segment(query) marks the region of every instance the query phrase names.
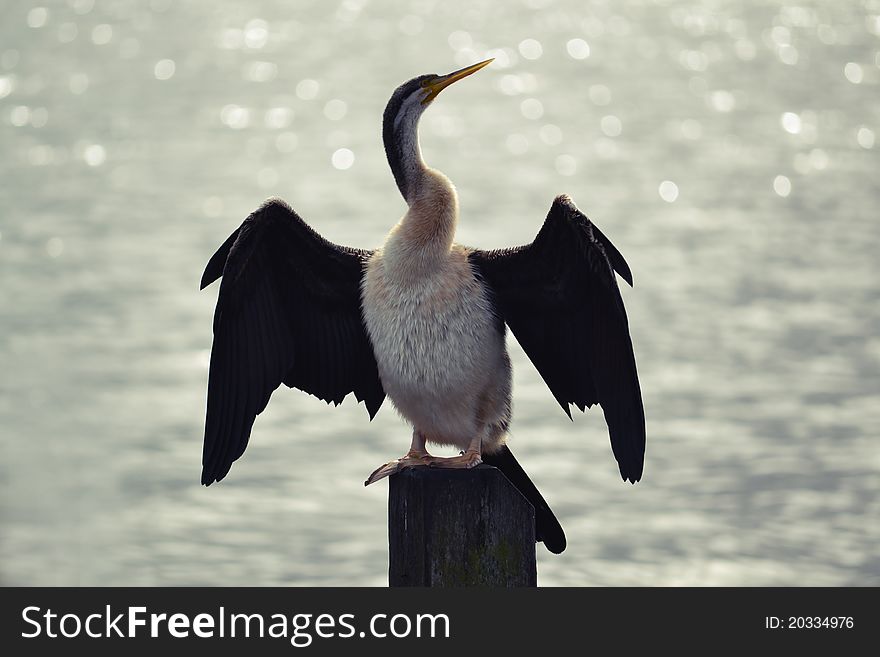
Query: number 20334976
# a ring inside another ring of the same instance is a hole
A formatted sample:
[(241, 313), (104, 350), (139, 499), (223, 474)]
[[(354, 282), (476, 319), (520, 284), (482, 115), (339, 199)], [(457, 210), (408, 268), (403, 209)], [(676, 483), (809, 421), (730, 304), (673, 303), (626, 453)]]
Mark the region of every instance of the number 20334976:
[(852, 629), (854, 626), (854, 619), (850, 616), (786, 616), (782, 617), (772, 616), (765, 616), (765, 629), (817, 629), (840, 630)]

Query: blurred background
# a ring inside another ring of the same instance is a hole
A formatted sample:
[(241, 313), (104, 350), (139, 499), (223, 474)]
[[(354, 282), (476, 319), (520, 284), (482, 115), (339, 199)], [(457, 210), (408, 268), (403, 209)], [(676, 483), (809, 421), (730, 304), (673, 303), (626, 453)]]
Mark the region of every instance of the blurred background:
[(383, 155), (380, 121), (393, 88), (419, 73), (443, 73), (494, 56), (494, 64), (444, 93), (425, 115), (421, 129), (424, 158), (456, 182), (462, 207), (458, 241), (486, 248), (530, 242), (556, 194), (567, 192), (624, 253), (634, 271), (635, 289), (624, 288), (649, 422), (645, 478), (635, 487), (620, 481), (599, 410), (567, 420), (512, 337), (515, 380), (512, 446), (569, 533), (569, 549), (558, 557), (537, 546), (542, 585), (880, 585), (880, 290), (879, 265), (880, 0), (811, 2), (498, 0), (172, 2), (168, 0), (6, 1), (0, 29), (0, 583), (6, 585), (383, 585), (387, 583), (387, 483), (363, 488), (366, 475), (408, 447), (410, 432), (387, 402), (374, 423), (351, 397), (337, 409), (283, 387), (257, 421), (248, 451), (219, 486), (199, 487), (206, 380), (216, 288), (197, 291), (203, 266), (219, 244), (268, 195), (282, 196), (323, 235), (336, 242), (374, 249), (405, 210)]

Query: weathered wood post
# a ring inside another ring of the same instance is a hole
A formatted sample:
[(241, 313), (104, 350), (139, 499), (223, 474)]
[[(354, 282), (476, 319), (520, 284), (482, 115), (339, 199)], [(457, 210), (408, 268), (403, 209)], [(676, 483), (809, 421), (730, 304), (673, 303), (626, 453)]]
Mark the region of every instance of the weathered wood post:
[(470, 470), (456, 470), (422, 467), (408, 469), (389, 478), (389, 585), (393, 587), (406, 586), (449, 587), (471, 586), (536, 587), (536, 565), (534, 508), (498, 469), (484, 464)]

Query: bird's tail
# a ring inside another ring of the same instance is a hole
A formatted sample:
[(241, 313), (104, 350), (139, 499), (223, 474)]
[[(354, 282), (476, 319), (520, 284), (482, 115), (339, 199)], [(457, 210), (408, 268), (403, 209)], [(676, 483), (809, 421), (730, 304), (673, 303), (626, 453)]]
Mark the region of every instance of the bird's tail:
[(482, 454), (482, 461), (487, 464), (496, 467), (509, 479), (534, 507), (535, 511), (535, 534), (537, 542), (544, 542), (546, 548), (551, 552), (557, 554), (563, 552), (566, 546), (566, 538), (563, 530), (552, 511), (534, 484), (515, 458), (509, 448), (505, 445), (496, 454)]

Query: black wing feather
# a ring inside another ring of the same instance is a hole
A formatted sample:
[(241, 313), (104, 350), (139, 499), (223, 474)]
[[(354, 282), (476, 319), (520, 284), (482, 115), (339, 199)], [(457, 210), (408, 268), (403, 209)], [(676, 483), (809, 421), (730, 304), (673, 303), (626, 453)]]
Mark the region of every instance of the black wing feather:
[(645, 418), (627, 318), (614, 271), (632, 285), (632, 274), (624, 258), (614, 246), (565, 195), (555, 200), (541, 229), (533, 243), (525, 246), (489, 252), (474, 250), (469, 257), (477, 272), (492, 288), (497, 309), (539, 372), (563, 410), (571, 417), (570, 404), (582, 410), (597, 403), (602, 407), (609, 430), (613, 451), (623, 479), (635, 483), (642, 475), (645, 445)]
[(385, 399), (375, 360), (361, 316), (360, 289), (363, 270), (370, 253), (331, 244), (315, 232), (283, 201), (273, 199), (260, 206), (222, 245), (208, 263), (201, 281), (202, 288), (223, 276), (214, 318), (214, 341), (211, 355), (203, 459), (202, 484), (209, 485), (224, 478), (234, 461), (244, 453), (256, 416), (264, 410), (272, 393), (282, 382), (337, 405), (351, 392), (364, 403), (372, 419)]

